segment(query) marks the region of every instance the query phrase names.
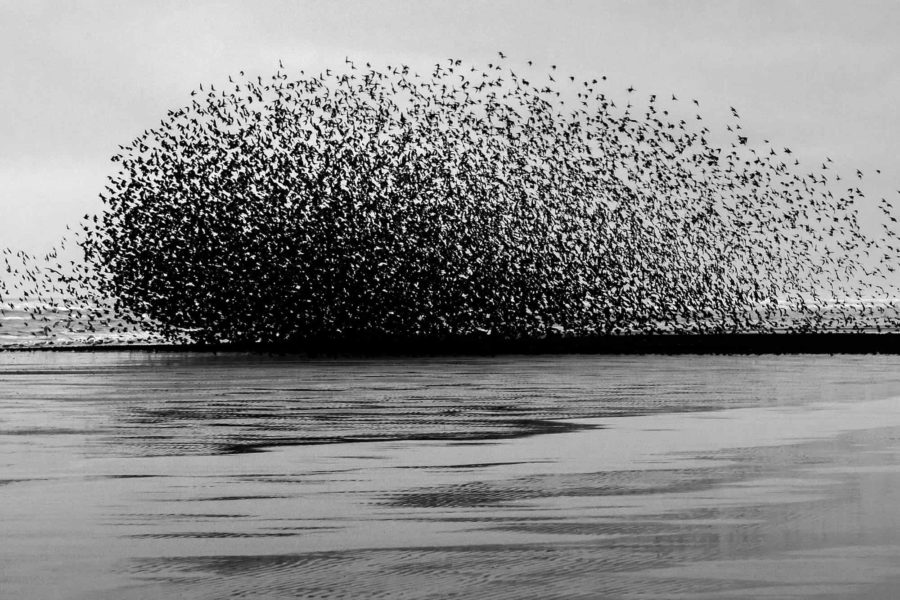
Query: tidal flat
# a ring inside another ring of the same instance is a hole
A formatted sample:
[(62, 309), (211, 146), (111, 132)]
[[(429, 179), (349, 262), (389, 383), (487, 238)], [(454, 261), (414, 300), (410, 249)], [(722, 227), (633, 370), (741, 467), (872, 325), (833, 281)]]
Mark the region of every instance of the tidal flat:
[(124, 352), (76, 353), (35, 351), (0, 354), (0, 596), (25, 599), (280, 598), (895, 598), (900, 591), (900, 356), (578, 356), (523, 356), (325, 360), (246, 354)]

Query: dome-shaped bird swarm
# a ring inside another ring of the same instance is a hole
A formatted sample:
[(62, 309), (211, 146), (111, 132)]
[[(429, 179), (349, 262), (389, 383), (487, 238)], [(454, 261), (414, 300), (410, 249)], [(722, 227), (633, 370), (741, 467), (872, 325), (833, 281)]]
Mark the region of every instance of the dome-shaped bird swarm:
[(875, 254), (893, 255), (895, 234), (888, 228), (876, 239), (861, 230), (855, 206), (863, 194), (852, 181), (835, 182), (827, 166), (802, 175), (792, 154), (745, 138), (736, 110), (714, 135), (705, 127), (696, 102), (622, 92), (615, 99), (604, 91), (604, 77), (572, 78), (555, 69), (520, 71), (502, 63), (476, 67), (451, 59), (421, 75), (406, 66), (364, 67), (348, 61), (336, 72), (230, 79), (225, 89), (201, 86), (189, 106), (169, 112), (158, 128), (146, 131), (114, 157), (119, 167), (103, 196), (105, 210), (82, 238), (96, 295), (112, 299), (118, 312), (169, 338), (207, 342), (293, 343), (314, 340), (496, 336), (503, 339), (619, 333), (768, 331), (866, 327), (886, 321), (885, 307), (822, 300), (860, 298), (864, 290), (889, 289), (888, 267)]

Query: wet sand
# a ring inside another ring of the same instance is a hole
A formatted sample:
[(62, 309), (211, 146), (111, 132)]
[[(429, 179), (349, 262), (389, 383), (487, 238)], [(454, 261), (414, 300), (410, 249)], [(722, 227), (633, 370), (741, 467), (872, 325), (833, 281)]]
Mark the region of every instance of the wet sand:
[(900, 593), (900, 396), (900, 359), (893, 357), (513, 357), (447, 360), (303, 361), (281, 357), (112, 354), (101, 356), (34, 353), (0, 358), (0, 587), (10, 598), (597, 598), (894, 598)]

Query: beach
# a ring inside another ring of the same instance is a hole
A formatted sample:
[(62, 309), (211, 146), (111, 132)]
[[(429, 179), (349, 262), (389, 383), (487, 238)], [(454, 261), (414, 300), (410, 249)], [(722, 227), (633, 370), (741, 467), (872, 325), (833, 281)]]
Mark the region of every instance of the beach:
[(595, 598), (893, 598), (900, 588), (900, 358), (891, 356), (563, 356), (326, 360), (267, 355), (133, 352), (53, 353), (0, 353), (0, 590), (14, 598)]

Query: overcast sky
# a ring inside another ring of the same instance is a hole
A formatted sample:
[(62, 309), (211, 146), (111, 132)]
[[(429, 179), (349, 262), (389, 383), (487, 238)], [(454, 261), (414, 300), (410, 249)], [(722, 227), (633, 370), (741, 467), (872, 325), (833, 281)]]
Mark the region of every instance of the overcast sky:
[(99, 209), (98, 195), (113, 169), (108, 157), (143, 130), (156, 125), (169, 109), (186, 104), (191, 90), (202, 82), (217, 82), (240, 70), (270, 74), (280, 58), (289, 70), (341, 64), (345, 56), (377, 63), (400, 61), (424, 66), (451, 56), (486, 65), (502, 49), (513, 65), (530, 60), (584, 76), (608, 75), (611, 91), (634, 85), (640, 93), (671, 93), (699, 99), (709, 120), (737, 106), (746, 128), (813, 160), (828, 155), (848, 168), (884, 169), (882, 189), (900, 188), (900, 2), (802, 1), (586, 1), (580, 2), (494, 1), (221, 1), (70, 1), (0, 0), (0, 245), (35, 250), (49, 248), (83, 213)]

